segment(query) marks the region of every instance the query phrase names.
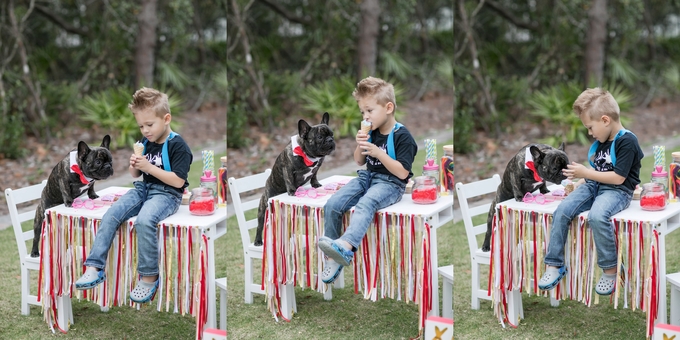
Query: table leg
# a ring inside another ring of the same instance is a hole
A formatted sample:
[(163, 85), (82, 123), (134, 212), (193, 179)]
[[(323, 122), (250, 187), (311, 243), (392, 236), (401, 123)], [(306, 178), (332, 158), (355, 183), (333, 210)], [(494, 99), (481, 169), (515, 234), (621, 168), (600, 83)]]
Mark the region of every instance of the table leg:
[(437, 228), (431, 225), (430, 230), (430, 242), (431, 264), (431, 268), (430, 275), (432, 283), (432, 309), (428, 315), (431, 316), (439, 316), (439, 302), (438, 279), (439, 279), (438, 272), (437, 230)]
[(61, 296), (57, 296), (56, 300), (57, 308), (57, 322), (60, 329), (64, 331), (69, 331), (69, 325), (73, 323), (73, 316), (71, 304), (71, 299), (66, 294)]
[(207, 298), (208, 304), (208, 311), (206, 328), (217, 328), (216, 323), (216, 315), (215, 274), (215, 266), (214, 237), (212, 234), (208, 236), (208, 271), (207, 276), (208, 288), (207, 292), (208, 294)]
[(665, 230), (667, 230), (667, 220), (662, 227), (659, 236), (658, 252), (659, 256), (658, 281), (658, 308), (657, 319), (655, 324), (660, 323), (667, 324), (667, 317), (666, 312), (667, 308), (666, 285), (666, 274), (665, 241)]

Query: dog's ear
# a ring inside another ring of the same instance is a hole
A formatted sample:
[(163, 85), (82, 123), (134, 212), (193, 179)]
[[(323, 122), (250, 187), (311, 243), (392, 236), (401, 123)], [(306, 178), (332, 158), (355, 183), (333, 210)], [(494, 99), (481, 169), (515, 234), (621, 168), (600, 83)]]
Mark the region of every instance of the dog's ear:
[(110, 141), (111, 140), (109, 135), (106, 135), (103, 139), (101, 144), (100, 147), (105, 147), (103, 148), (109, 149)]
[(321, 123), (322, 124), (328, 125), (329, 121), (329, 116), (328, 112), (325, 112), (323, 115)]
[(561, 151), (565, 152), (565, 144), (566, 143), (562, 142), (558, 149), (558, 150), (562, 150)]
[(87, 144), (85, 142), (81, 141), (78, 144), (78, 157), (80, 160), (84, 160), (91, 150)]
[(307, 134), (308, 134), (311, 129), (310, 125), (305, 121), (301, 119), (298, 123), (298, 129), (299, 135), (302, 139), (306, 139)]
[(533, 145), (531, 146), (530, 147), (530, 152), (533, 158), (534, 162), (534, 164), (538, 164), (542, 162), (543, 158), (545, 155), (537, 146)]

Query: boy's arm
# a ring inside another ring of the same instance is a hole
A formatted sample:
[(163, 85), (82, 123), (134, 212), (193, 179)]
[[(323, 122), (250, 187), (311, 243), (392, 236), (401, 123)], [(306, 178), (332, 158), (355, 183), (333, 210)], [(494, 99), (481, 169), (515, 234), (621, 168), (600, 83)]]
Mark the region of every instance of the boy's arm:
[(355, 149), (353, 156), (353, 157), (355, 161), (359, 166), (363, 166), (366, 162), (366, 156), (363, 154), (362, 154), (364, 150), (358, 145)]

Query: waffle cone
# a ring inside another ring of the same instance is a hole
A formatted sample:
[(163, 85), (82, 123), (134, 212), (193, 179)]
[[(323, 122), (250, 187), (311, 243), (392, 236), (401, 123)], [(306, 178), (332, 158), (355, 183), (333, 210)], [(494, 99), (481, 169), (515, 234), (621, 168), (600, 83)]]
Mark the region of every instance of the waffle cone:
[(144, 146), (142, 145), (134, 145), (134, 151), (135, 155), (139, 156), (143, 156)]

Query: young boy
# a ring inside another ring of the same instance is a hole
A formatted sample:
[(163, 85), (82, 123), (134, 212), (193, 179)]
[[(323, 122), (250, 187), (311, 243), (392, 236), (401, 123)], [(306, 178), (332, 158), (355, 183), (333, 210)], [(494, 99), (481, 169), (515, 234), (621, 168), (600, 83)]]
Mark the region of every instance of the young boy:
[(158, 287), (158, 262), (157, 223), (175, 213), (180, 205), (184, 188), (188, 186), (187, 176), (193, 157), (190, 149), (183, 139), (170, 128), (171, 116), (167, 95), (154, 89), (142, 88), (134, 93), (132, 102), (129, 106), (144, 137), (142, 142), (145, 146), (143, 156), (131, 155), (129, 161), (129, 173), (136, 178), (143, 174), (143, 181), (134, 181), (134, 189), (131, 189), (110, 207), (103, 217), (90, 252), (85, 263), (86, 271), (75, 283), (77, 290), (92, 288), (103, 282), (106, 276), (104, 270), (108, 253), (118, 227), (129, 218), (138, 215), (133, 227), (137, 234), (138, 264), (137, 268), (140, 278), (130, 295), (131, 300), (138, 303), (148, 302), (152, 299)]
[[(325, 235), (319, 239), (319, 246), (327, 257), (321, 277), (324, 283), (333, 283), (344, 266), (348, 266), (356, 250), (367, 231), (376, 211), (400, 201), (405, 190), (405, 186), (412, 174), (411, 167), (417, 152), (417, 144), (407, 129), (395, 120), (394, 114), (396, 107), (396, 103), (393, 85), (377, 78), (369, 77), (359, 81), (353, 93), (364, 120), (372, 123), (371, 131), (367, 135), (359, 130), (355, 138), (357, 146), (354, 152), (354, 159), (359, 166), (367, 164), (367, 170), (357, 170), (358, 175), (329, 198), (324, 208), (325, 218)], [(350, 220), (350, 224), (342, 235), (342, 215), (354, 205), (355, 210)]]
[(573, 162), (562, 172), (569, 178), (581, 178), (575, 191), (568, 195), (555, 211), (548, 249), (545, 257), (546, 271), (538, 283), (541, 290), (549, 290), (555, 287), (567, 271), (564, 262), (564, 247), (571, 220), (582, 212), (589, 209), (588, 224), (592, 230), (597, 251), (598, 265), (604, 272), (596, 287), (596, 292), (601, 295), (610, 295), (616, 288), (617, 254), (614, 231), (610, 219), (615, 214), (629, 207), (635, 186), (639, 183), (640, 162), (644, 155), (634, 134), (623, 127), (619, 118), (619, 106), (611, 94), (600, 88), (586, 89), (576, 100), (573, 109), (589, 132), (596, 140), (590, 149), (588, 157), (593, 170)]

